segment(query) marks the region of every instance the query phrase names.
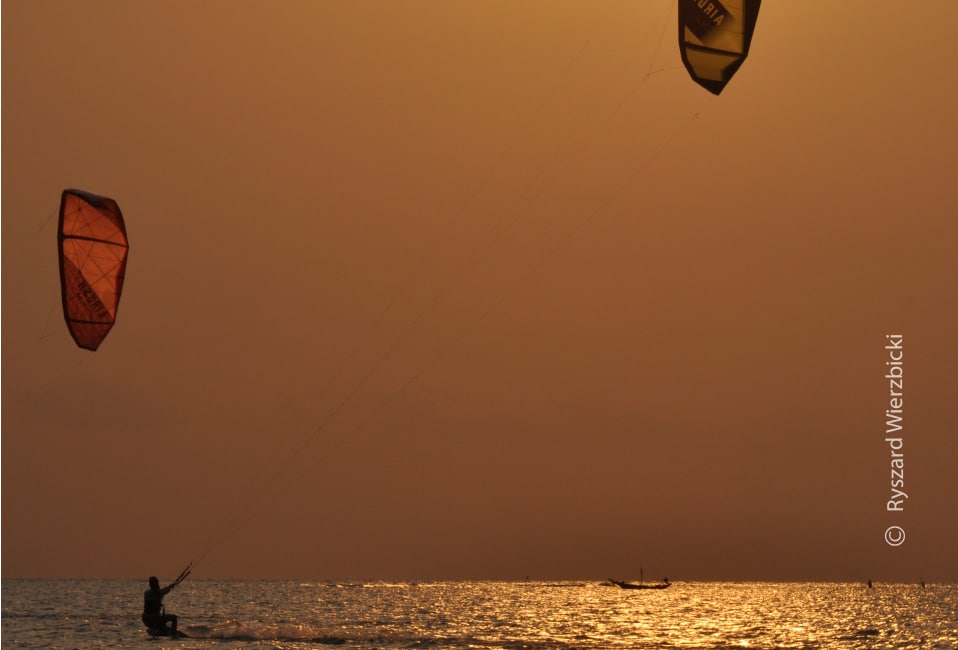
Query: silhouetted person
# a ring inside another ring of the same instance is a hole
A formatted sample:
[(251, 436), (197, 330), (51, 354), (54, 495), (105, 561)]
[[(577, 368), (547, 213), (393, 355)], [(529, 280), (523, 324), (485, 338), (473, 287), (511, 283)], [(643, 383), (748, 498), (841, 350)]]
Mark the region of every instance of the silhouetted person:
[(158, 580), (154, 575), (149, 580), (150, 588), (144, 592), (144, 609), (142, 617), (143, 622), (150, 630), (165, 632), (167, 622), (171, 623), (171, 630), (175, 635), (177, 628), (177, 616), (164, 614), (163, 597), (170, 592), (177, 583), (173, 583), (161, 589)]

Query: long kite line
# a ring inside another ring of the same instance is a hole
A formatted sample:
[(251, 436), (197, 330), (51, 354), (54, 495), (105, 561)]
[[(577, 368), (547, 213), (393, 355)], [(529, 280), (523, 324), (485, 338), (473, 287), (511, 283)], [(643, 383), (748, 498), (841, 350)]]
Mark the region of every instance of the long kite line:
[[(428, 261), (450, 235), (454, 227), (482, 194), (505, 161), (509, 159), (556, 94), (563, 86), (579, 61), (594, 42), (599, 32), (599, 22), (569, 60), (555, 82), (546, 91), (470, 193), (452, 214), (430, 246), (422, 253), (406, 279), (396, 283), (389, 299), (334, 371), (317, 395), (321, 397), (329, 393), (342, 374), (375, 333), (415, 278), (419, 276)], [(238, 524), (242, 517), (248, 513), (257, 501), (262, 501), (266, 492), (297, 457), (325, 430), (334, 417), (344, 409), (391, 356), (431, 306), (436, 304), (439, 295), (444, 293), (445, 284), (429, 303), (391, 345), (386, 353), (366, 372), (346, 395), (328, 411), (295, 448), (282, 459), (272, 472), (264, 472), (257, 475), (257, 481), (249, 488), (256, 498), (242, 500), (243, 505), (221, 525), (216, 527), (215, 540), (200, 554), (199, 559), (205, 558)], [(264, 467), (275, 464), (282, 449), (278, 447)]]
[[(334, 405), (304, 439), (271, 472), (261, 471), (249, 488), (254, 497), (240, 500), (241, 507), (214, 531), (214, 538), (196, 560), (201, 561), (236, 528), (244, 515), (264, 501), (266, 495), (290, 466), (331, 423), (389, 360), (421, 323), (464, 278), (475, 265), (481, 252), (487, 250), (499, 240), (503, 232), (514, 225), (556, 179), (566, 152), (579, 132), (603, 102), (598, 96), (572, 127), (551, 157), (556, 161), (550, 173), (544, 163), (518, 199), (520, 209), (504, 212), (489, 230), (487, 240), (476, 244), (455, 273), (451, 274), (375, 362), (360, 378), (339, 402)], [(325, 384), (320, 394), (328, 393), (351, 362), (365, 346), (403, 294), (403, 289), (420, 274), (426, 262), (436, 251), (465, 213), (475, 202), (507, 159), (512, 155), (552, 98), (563, 86), (577, 64), (596, 39), (599, 27), (598, 23), (549, 89), (545, 93), (469, 195), (446, 223), (434, 242), (420, 257), (406, 281), (398, 283), (392, 295)], [(600, 204), (564, 234), (557, 237), (551, 249), (524, 270), (516, 281), (446, 345), (442, 347), (391, 393), (387, 395), (355, 426), (334, 439), (327, 439), (326, 452), (330, 452), (363, 427), (371, 417), (400, 395), (466, 338), (558, 251), (561, 244), (587, 225), (614, 203), (671, 141), (700, 114), (696, 110), (631, 171)], [(577, 152), (582, 150), (643, 86), (651, 75), (667, 22), (663, 22), (656, 48), (646, 73), (578, 146)], [(609, 84), (615, 84), (630, 66), (642, 44), (620, 65)], [(277, 494), (285, 491), (307, 471), (309, 466), (278, 489)], [(279, 454), (277, 450), (264, 467), (274, 464)], [(510, 221), (505, 215), (510, 213), (514, 215)], [(532, 190), (539, 184), (539, 192)]]

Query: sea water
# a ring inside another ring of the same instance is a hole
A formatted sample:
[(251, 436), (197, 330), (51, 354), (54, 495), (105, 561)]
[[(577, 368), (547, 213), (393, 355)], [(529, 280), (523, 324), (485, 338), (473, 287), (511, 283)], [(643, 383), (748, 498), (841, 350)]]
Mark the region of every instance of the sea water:
[(626, 590), (601, 582), (500, 582), (342, 583), (244, 580), (218, 581), (191, 578), (166, 597), (166, 611), (179, 615), (179, 626), (191, 639), (155, 639), (147, 635), (139, 619), (145, 582), (140, 580), (2, 580), (2, 648), (8, 648), (330, 648), (540, 649), (665, 648), (958, 648), (958, 585), (867, 585), (844, 583), (747, 583), (679, 582), (664, 590)]

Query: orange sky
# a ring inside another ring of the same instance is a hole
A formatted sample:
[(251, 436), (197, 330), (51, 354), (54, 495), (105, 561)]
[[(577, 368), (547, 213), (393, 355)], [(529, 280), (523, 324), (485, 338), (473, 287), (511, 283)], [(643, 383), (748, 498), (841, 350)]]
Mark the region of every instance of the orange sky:
[[(7, 0), (2, 12), (2, 571), (4, 576), (172, 576), (192, 558), (199, 577), (381, 578), (541, 578), (664, 575), (677, 579), (958, 580), (958, 440), (954, 428), (958, 317), (954, 177), (958, 164), (958, 95), (951, 55), (958, 3), (936, 0), (909, 7), (889, 0), (764, 3), (749, 59), (719, 98), (690, 82), (676, 49), (675, 9), (671, 0), (454, 2), (84, 2)], [(61, 316), (55, 249), (56, 209), (67, 186), (115, 197), (125, 215), (132, 248), (117, 325), (96, 354), (75, 348)], [(890, 450), (884, 440), (886, 334), (901, 332), (905, 350), (905, 513), (888, 514)], [(892, 549), (882, 537), (892, 523), (908, 531), (905, 544)]]

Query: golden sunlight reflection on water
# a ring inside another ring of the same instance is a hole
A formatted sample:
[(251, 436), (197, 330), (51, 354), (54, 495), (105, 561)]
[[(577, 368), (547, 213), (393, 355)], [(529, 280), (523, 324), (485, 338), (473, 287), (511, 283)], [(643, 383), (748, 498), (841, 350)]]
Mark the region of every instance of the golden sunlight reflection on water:
[[(665, 590), (631, 591), (599, 583), (479, 583), (424, 584), (408, 593), (424, 616), (405, 620), (420, 640), (441, 637), (496, 647), (537, 646), (581, 648), (648, 647), (702, 648), (723, 647), (874, 647), (876, 640), (908, 645), (944, 640), (946, 648), (958, 643), (954, 625), (956, 612), (955, 589), (947, 587), (923, 590), (911, 585), (887, 586), (869, 590), (860, 584), (808, 583), (678, 583)], [(402, 625), (391, 631), (402, 636)]]
[[(549, 639), (572, 647), (849, 647), (874, 647), (876, 642), (911, 645), (943, 643), (942, 648), (958, 645), (954, 588), (921, 589), (912, 585), (885, 586), (869, 590), (862, 584), (807, 583), (679, 583), (663, 591), (629, 591), (597, 584), (566, 588), (504, 583), (490, 588), (488, 607), (498, 612), (501, 619), (523, 621), (513, 642)], [(486, 640), (501, 639), (502, 629), (496, 629)]]

